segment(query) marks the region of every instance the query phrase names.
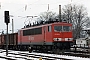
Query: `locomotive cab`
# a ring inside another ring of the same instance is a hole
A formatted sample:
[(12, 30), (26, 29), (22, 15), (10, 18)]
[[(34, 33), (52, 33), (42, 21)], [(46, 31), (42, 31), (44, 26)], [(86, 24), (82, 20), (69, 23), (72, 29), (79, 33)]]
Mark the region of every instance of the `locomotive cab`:
[(53, 42), (55, 47), (61, 49), (69, 49), (70, 48), (70, 44), (73, 40), (72, 31), (72, 26), (71, 28), (72, 25), (68, 23), (66, 24), (67, 23), (63, 23), (61, 24), (54, 24), (53, 27)]

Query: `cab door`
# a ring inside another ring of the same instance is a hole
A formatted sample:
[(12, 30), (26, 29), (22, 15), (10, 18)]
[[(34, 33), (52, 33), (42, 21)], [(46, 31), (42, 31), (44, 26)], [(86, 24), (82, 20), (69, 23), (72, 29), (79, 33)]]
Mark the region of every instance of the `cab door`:
[(46, 25), (44, 28), (44, 42), (46, 42)]

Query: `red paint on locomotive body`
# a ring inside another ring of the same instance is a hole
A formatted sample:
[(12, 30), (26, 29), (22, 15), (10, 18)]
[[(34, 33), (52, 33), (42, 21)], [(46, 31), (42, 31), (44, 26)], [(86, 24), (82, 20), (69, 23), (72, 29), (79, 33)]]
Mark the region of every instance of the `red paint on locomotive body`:
[(73, 41), (72, 28), (72, 24), (68, 23), (60, 22), (56, 22), (54, 23), (48, 24), (36, 26), (31, 27), (27, 28), (26, 28), (19, 30), (18, 35), (18, 44), (22, 43), (23, 44), (35, 44), (38, 45), (36, 44), (41, 45), (44, 43), (47, 44), (52, 44), (54, 42), (72, 42)]

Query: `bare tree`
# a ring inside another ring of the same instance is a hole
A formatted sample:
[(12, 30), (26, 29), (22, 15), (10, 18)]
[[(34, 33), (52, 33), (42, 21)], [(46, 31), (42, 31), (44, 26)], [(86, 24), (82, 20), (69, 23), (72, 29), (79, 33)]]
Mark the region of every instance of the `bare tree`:
[(51, 19), (52, 20), (56, 18), (56, 13), (51, 11), (47, 11), (42, 13), (39, 15), (39, 16), (38, 20), (45, 21), (49, 21)]
[(90, 28), (90, 17), (89, 17), (87, 22), (85, 23), (87, 23), (85, 27), (88, 28)]
[(75, 39), (78, 38), (80, 38), (80, 34), (84, 26), (86, 26), (88, 23), (87, 22), (89, 19), (86, 9), (83, 5), (74, 5), (68, 4), (67, 6), (66, 4), (62, 10), (62, 19), (61, 17), (62, 21), (66, 21), (66, 22), (74, 24), (73, 25), (72, 29), (73, 27), (73, 35)]

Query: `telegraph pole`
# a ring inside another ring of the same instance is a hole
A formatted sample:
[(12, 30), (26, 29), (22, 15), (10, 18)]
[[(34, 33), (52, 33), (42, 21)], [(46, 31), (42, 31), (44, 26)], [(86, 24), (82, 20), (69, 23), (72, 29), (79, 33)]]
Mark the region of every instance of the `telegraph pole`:
[[(12, 18), (12, 31), (11, 29), (12, 33), (14, 33), (14, 22)], [(9, 15), (9, 17), (15, 17), (13, 15)]]
[(5, 11), (4, 13), (5, 17), (4, 15), (6, 26), (7, 24), (7, 34), (6, 45), (6, 57), (8, 54), (8, 23), (10, 23), (9, 11)]
[(14, 27), (13, 18), (12, 21), (12, 33), (14, 33)]
[(61, 5), (59, 5), (59, 21), (62, 22), (61, 17)]

